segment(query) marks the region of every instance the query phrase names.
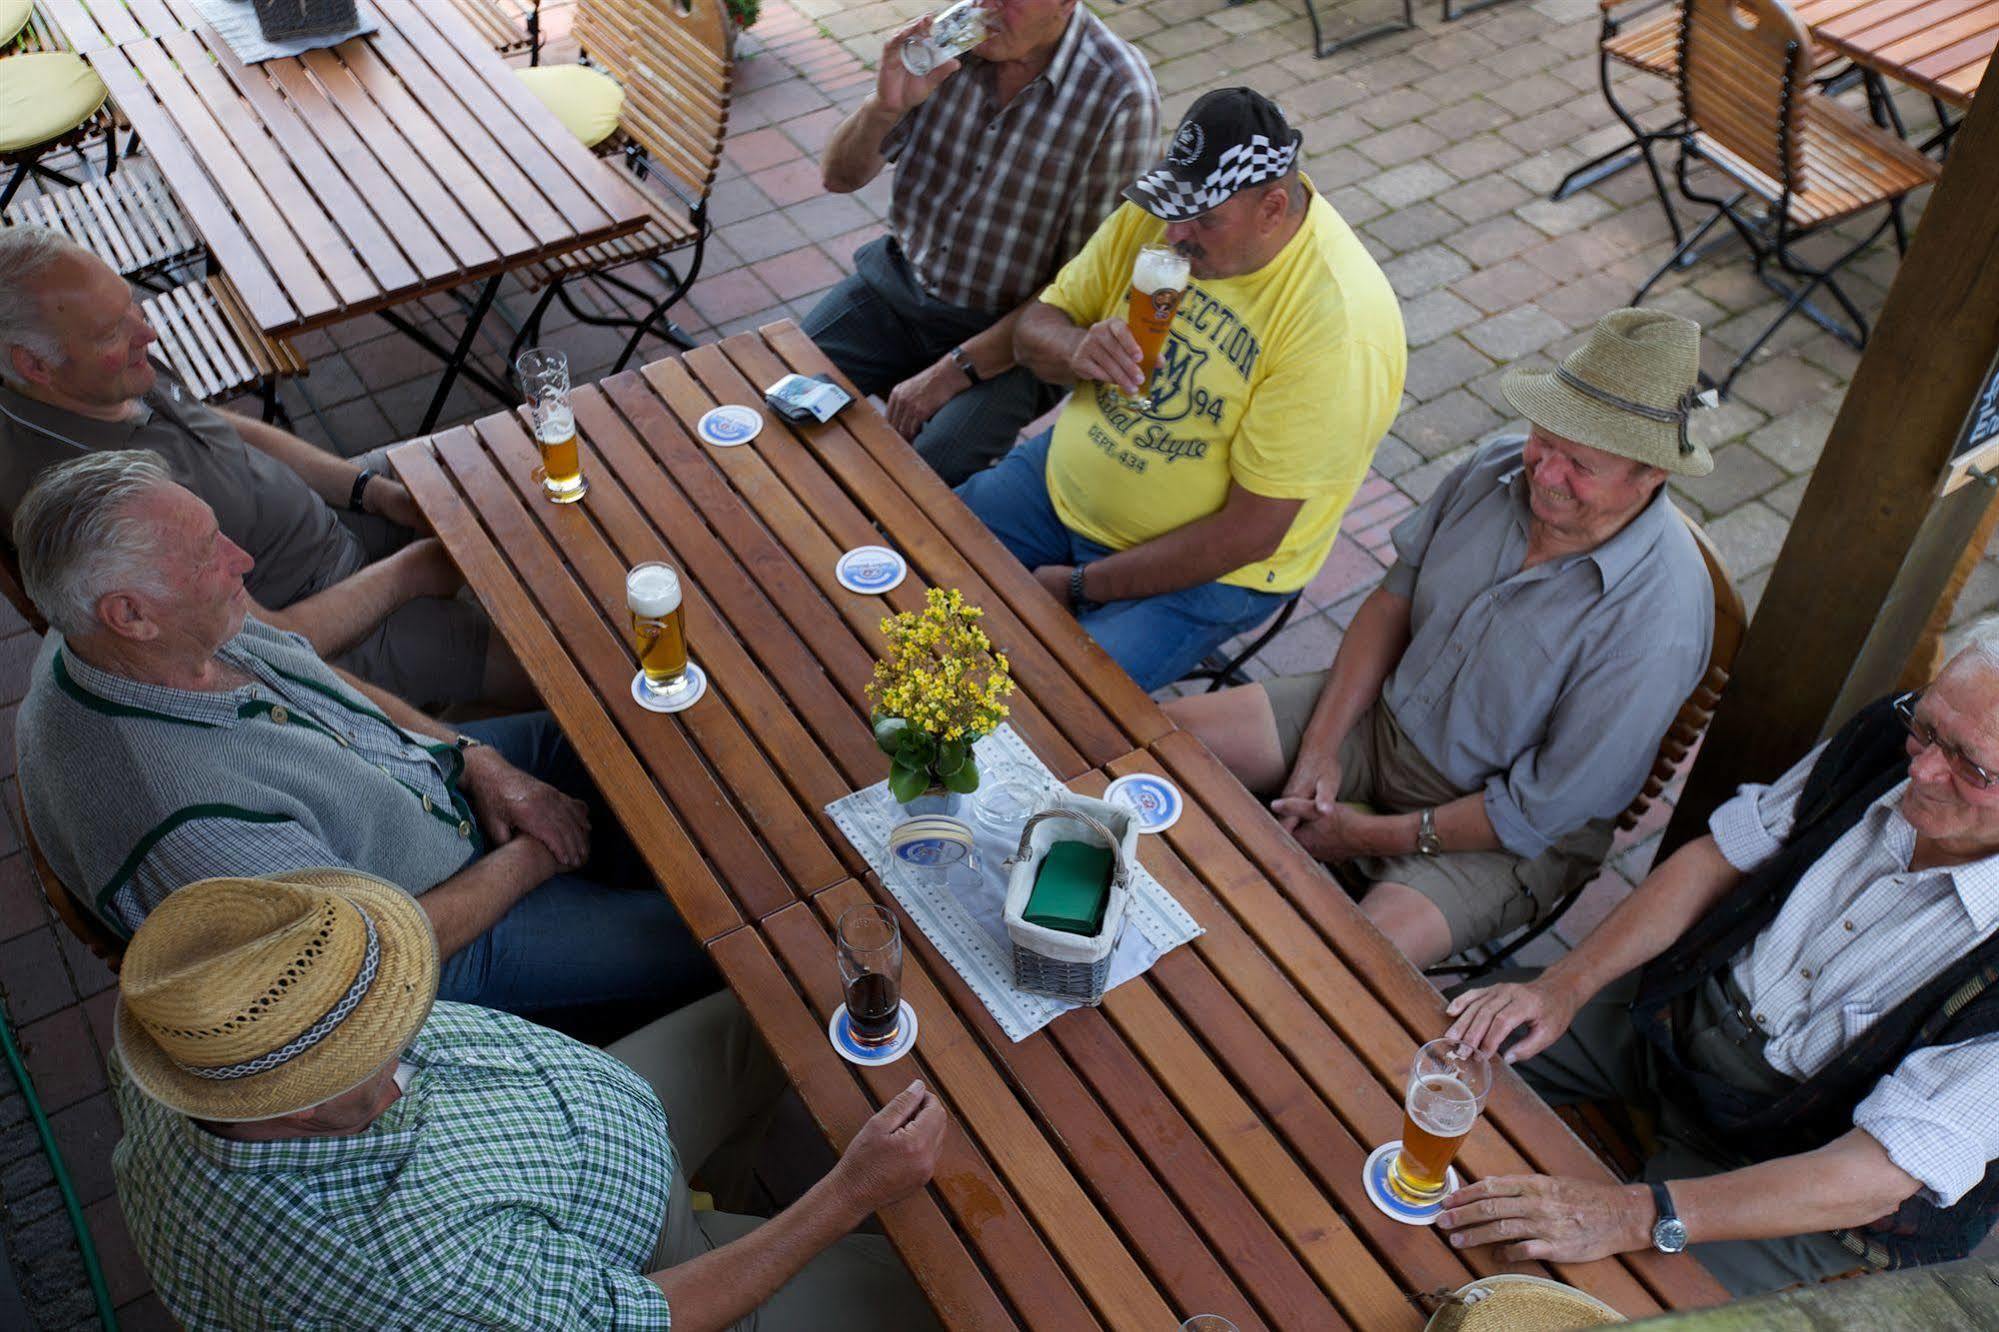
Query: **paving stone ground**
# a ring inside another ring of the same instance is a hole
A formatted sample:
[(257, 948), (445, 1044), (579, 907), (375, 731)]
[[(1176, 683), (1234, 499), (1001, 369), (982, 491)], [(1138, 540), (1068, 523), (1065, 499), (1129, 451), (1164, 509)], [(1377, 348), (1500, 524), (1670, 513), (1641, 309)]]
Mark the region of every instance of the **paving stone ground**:
[[(1243, 82), (1275, 97), (1304, 134), (1309, 174), (1383, 264), (1401, 299), (1412, 352), (1404, 407), (1323, 573), (1307, 588), (1297, 617), (1250, 668), (1255, 676), (1324, 667), (1358, 604), (1383, 573), (1389, 529), (1485, 436), (1517, 427), (1497, 385), (1510, 365), (1546, 366), (1570, 350), (1600, 313), (1623, 303), (1668, 251), (1669, 229), (1642, 171), (1628, 171), (1560, 204), (1545, 197), (1568, 170), (1621, 137), (1599, 94), (1594, 0), (1517, 0), (1447, 25), (1427, 2), (1414, 29), (1317, 61), (1302, 0), (1148, 0), (1095, 7), (1152, 60), (1170, 123), (1205, 89)], [(767, 0), (762, 21), (740, 42), (728, 149), (711, 205), (717, 228), (679, 322), (702, 341), (803, 314), (849, 267), (853, 249), (880, 233), (888, 202), (886, 178), (849, 197), (821, 193), (815, 159), (840, 117), (866, 94), (884, 37), (930, 7), (927, 0)], [(50, 918), (19, 853), (11, 727), (36, 641), (8, 611), (0, 619), (0, 989), (87, 1210), (124, 1327), (171, 1326), (136, 1258), (112, 1194), (107, 1157), (119, 1130), (103, 1083), (113, 978)], [(1697, 417), (1696, 432), (1716, 453), (1712, 476), (1674, 483), (1675, 498), (1710, 531), (1753, 609), (1852, 374), (1858, 354), (1802, 319), (1774, 337), (1725, 406)], [(303, 435), (350, 454), (415, 431), (438, 365), (370, 316), (300, 340), (312, 372), (284, 394)], [(0, 1072), (0, 1193), (9, 1255), (35, 1319), (46, 1328), (94, 1324), (80, 1265), (16, 1089)], [(1663, 281), (1649, 303), (1698, 319), (1708, 331), (1710, 371), (1750, 343), (1776, 307), (1735, 246)], [(1529, 960), (1544, 961), (1593, 926), (1648, 868), (1667, 806), (1619, 841), (1610, 866)], [(556, 308), (543, 338), (570, 351), (584, 379), (604, 371), (622, 337), (576, 323)], [(1857, 262), (1847, 288), (1871, 317), (1897, 271), (1895, 248), (1883, 241)], [(1652, 121), (1671, 118), (1673, 92), (1661, 81), (1620, 73), (1619, 98)], [(479, 350), (495, 375), (528, 298), (510, 286)], [(1959, 622), (1999, 604), (1999, 568), (1989, 551), (1956, 610)], [(1324, 0), (1329, 35), (1390, 12), (1385, 0)], [(448, 403), (447, 420), (483, 415), (496, 406), (462, 385)], [(566, 58), (567, 4), (549, 5), (552, 59)], [(459, 306), (433, 298), (428, 315), (447, 330), (457, 327)], [(1909, 97), (1901, 109), (1915, 127), (1931, 120), (1928, 104)]]

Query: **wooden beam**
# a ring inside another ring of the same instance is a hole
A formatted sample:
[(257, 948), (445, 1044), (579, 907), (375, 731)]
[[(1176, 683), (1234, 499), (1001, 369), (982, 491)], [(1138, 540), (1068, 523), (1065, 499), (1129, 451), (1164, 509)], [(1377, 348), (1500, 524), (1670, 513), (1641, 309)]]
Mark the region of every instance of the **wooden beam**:
[[(1999, 60), (1990, 65), (1893, 285), (1787, 536), (1725, 693), (1664, 839), (1662, 854), (1703, 831), (1709, 814), (1739, 783), (1778, 775), (1864, 700), (1892, 688), (1971, 529), (1962, 501), (1932, 515), (1967, 413), (1999, 349), (1999, 212)], [(1958, 535), (1937, 573), (1940, 535)], [(1982, 505), (1984, 486), (1958, 492)]]

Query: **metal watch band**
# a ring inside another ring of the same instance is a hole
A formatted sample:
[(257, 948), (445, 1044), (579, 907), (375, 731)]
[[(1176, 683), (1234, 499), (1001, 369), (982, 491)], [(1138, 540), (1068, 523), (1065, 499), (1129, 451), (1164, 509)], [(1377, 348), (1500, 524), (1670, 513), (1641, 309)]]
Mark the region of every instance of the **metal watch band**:
[(1433, 808), (1424, 808), (1419, 815), (1419, 828), (1417, 842), (1417, 848), (1420, 854), (1427, 856), (1433, 856), (1441, 853), (1442, 847), (1435, 826)]
[(371, 469), (363, 468), (356, 476), (351, 489), (347, 508), (352, 512), (369, 513), (363, 501), (364, 491), (369, 481), (381, 474)]
[(950, 358), (960, 371), (965, 374), (973, 386), (977, 386), (983, 382), (969, 355), (962, 346), (954, 346), (948, 354)]
[(1072, 567), (1068, 588), (1069, 605), (1072, 610), (1080, 609), (1088, 604), (1084, 589), (1084, 565), (1077, 565)]

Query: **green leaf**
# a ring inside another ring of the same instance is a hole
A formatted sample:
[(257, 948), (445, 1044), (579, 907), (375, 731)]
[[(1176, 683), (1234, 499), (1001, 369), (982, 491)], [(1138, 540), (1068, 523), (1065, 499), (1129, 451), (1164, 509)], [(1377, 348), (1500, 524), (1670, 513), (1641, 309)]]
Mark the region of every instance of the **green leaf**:
[(878, 747), (884, 752), (892, 755), (896, 753), (910, 724), (902, 717), (881, 716), (873, 720), (873, 730)]
[(953, 772), (944, 776), (944, 784), (948, 790), (960, 794), (972, 794), (980, 784), (980, 775), (974, 759), (968, 755), (962, 765)]
[(964, 740), (947, 740), (940, 743), (939, 750), (934, 766), (939, 776), (947, 778), (970, 760), (970, 747)]
[(907, 767), (899, 763), (892, 766), (888, 780), (891, 793), (898, 802), (905, 804), (921, 796), (930, 786), (930, 774), (925, 770)]
[(897, 761), (920, 767), (928, 767), (936, 757), (937, 747), (934, 737), (928, 733), (912, 726), (903, 731), (895, 756)]

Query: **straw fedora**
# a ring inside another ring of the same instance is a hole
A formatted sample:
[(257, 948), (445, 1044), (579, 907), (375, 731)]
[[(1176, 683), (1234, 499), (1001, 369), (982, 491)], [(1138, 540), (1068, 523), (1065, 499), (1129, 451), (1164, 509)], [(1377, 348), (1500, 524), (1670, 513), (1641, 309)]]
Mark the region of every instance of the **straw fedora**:
[(124, 957), (115, 1020), (115, 1044), (127, 1073), (147, 1094), (175, 1111), (200, 1119), (234, 1122), (273, 1118), (321, 1104), (362, 1084), (406, 1048), (428, 1016), (438, 983), (438, 949), (427, 917), (411, 895), (378, 878), (346, 870), (314, 869), (261, 878), (215, 878), (186, 885), (155, 908), (137, 930)]
[(1566, 357), (1554, 372), (1515, 369), (1502, 380), (1503, 396), (1528, 420), (1566, 439), (1680, 474), (1698, 476), (1711, 472), (1714, 463), (1708, 450), (1688, 437), (1688, 415), (1697, 402), (1700, 326), (1692, 321), (1660, 311), (1629, 308), (1610, 312), (1599, 319), (1583, 345)]
[(1501, 1273), (1476, 1280), (1445, 1297), (1425, 1326), (1425, 1332), (1573, 1332), (1627, 1321), (1606, 1303), (1574, 1287), (1532, 1275)]

